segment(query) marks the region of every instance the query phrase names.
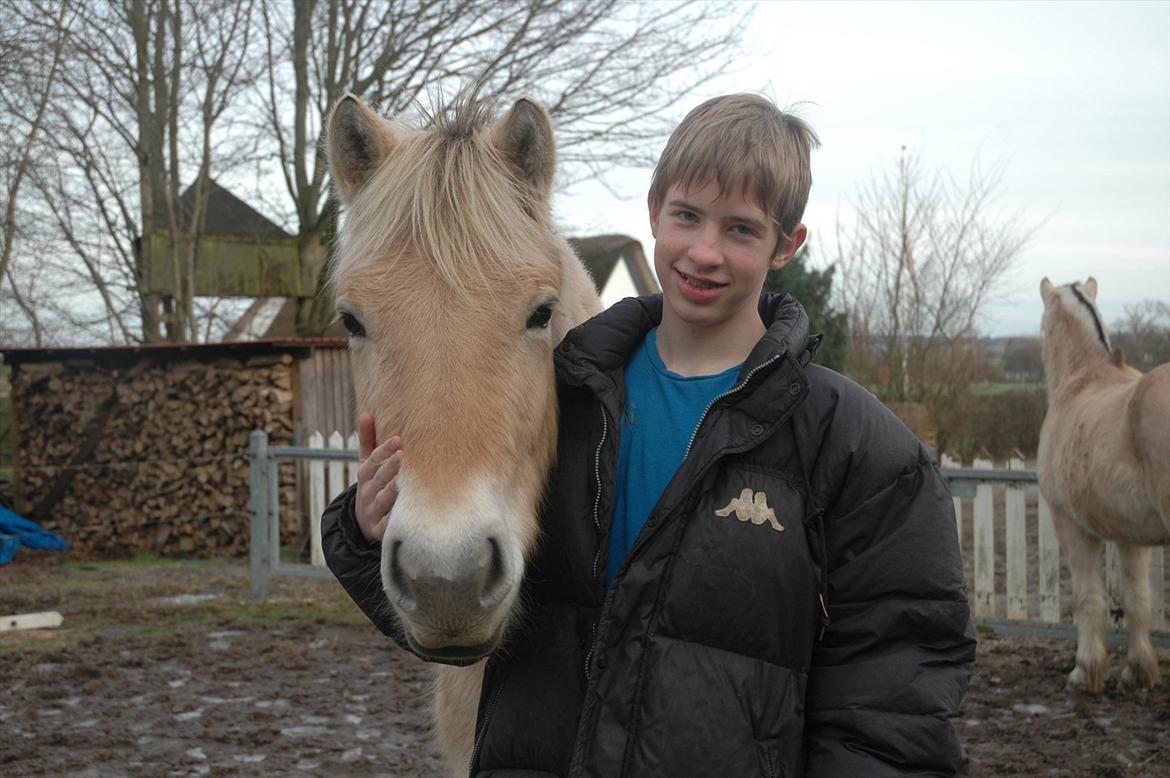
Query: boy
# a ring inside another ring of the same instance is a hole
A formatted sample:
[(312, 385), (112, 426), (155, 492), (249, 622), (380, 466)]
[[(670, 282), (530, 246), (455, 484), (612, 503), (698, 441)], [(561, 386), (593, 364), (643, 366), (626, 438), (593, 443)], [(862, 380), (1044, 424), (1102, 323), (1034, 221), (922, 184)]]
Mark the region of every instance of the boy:
[[(542, 519), (542, 544), (527, 572), (525, 621), (486, 664), (473, 776), (828, 776), (953, 775), (965, 772), (964, 756), (948, 720), (960, 701), (975, 655), (948, 492), (925, 449), (869, 392), (811, 362), (817, 344), (800, 304), (785, 295), (760, 297), (767, 270), (784, 267), (806, 238), (802, 215), (811, 184), (809, 157), (818, 140), (808, 126), (758, 96), (734, 95), (709, 100), (691, 112), (673, 133), (655, 170), (648, 201), (662, 295), (624, 301), (569, 333), (556, 353), (561, 422), (558, 452)], [(336, 501), (323, 518), (327, 555), (335, 571), (366, 563), (347, 538), (379, 539), (393, 501), (399, 442), (393, 438), (366, 458), (352, 514)], [(372, 612), (383, 593), (354, 585), (349, 592)], [(363, 418), (363, 451), (373, 450), (372, 421)]]

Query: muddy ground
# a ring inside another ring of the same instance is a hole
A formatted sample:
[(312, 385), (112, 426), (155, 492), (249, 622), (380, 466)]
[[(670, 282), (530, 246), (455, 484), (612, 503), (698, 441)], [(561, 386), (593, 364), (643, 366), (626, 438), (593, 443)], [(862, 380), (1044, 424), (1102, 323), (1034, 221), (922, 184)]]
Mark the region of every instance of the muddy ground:
[[(377, 634), (331, 581), (274, 578), (273, 599), (260, 605), (247, 601), (247, 565), (242, 561), (75, 562), (23, 552), (0, 572), (0, 615), (54, 609), (66, 616), (62, 629), (0, 634), (0, 776), (196, 776), (200, 775), (315, 776), (442, 776), (426, 725), (427, 668)], [(971, 757), (973, 776), (1170, 776), (1170, 660), (1163, 659), (1163, 687), (1145, 695), (1122, 695), (1112, 682), (1100, 698), (1071, 694), (1062, 687), (1073, 658), (1072, 643), (982, 636), (975, 678), (955, 723)]]

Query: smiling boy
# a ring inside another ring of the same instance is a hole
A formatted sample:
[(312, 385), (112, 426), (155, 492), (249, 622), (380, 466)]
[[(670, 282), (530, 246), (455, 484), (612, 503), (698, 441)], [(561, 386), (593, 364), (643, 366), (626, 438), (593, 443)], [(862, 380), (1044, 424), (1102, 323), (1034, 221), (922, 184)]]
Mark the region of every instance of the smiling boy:
[[(786, 295), (760, 295), (766, 273), (788, 263), (807, 235), (801, 219), (811, 184), (809, 157), (818, 139), (804, 122), (756, 95), (713, 98), (692, 111), (672, 134), (654, 174), (648, 201), (662, 295), (623, 301), (568, 334), (555, 354), (561, 414), (557, 461), (549, 481), (540, 548), (526, 575), (527, 616), (485, 668), (472, 776), (863, 776), (964, 774), (965, 758), (948, 719), (960, 702), (974, 659), (974, 638), (963, 582), (949, 494), (927, 451), (869, 392), (811, 361), (818, 342), (799, 303)], [(334, 503), (324, 518), (327, 554), (334, 570), (362, 563), (347, 537), (377, 541), (392, 500), (397, 442), (375, 449), (355, 501)], [(354, 586), (350, 593), (373, 612), (382, 593)], [(373, 450), (373, 431), (366, 421), (363, 448)]]

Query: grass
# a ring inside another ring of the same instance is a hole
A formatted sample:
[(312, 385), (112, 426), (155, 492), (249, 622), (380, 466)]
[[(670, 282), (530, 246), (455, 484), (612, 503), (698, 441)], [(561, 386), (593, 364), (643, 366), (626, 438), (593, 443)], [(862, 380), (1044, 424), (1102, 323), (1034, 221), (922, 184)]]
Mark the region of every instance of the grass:
[(971, 393), (976, 396), (993, 397), (1013, 392), (1026, 392), (1045, 391), (1046, 385), (1042, 382), (984, 382), (971, 384)]
[[(9, 565), (0, 569), (0, 589), (3, 593), (3, 613), (22, 613), (56, 609), (64, 616), (64, 625), (57, 629), (0, 633), (0, 656), (17, 652), (53, 652), (96, 639), (120, 641), (157, 640), (179, 635), (225, 629), (261, 629), (272, 626), (304, 623), (367, 624), (366, 619), (334, 581), (280, 577), (272, 579), (272, 596), (264, 603), (250, 600), (247, 560), (175, 560), (146, 555), (120, 561), (95, 561), (40, 557), (22, 562), (24, 551)], [(198, 602), (178, 603), (168, 598), (198, 594), (215, 596)]]

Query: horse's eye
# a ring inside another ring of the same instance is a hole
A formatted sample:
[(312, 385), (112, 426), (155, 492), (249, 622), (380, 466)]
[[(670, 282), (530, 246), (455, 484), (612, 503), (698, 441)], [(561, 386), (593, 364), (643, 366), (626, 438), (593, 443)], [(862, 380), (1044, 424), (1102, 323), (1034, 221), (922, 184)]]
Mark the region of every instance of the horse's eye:
[(531, 329), (536, 328), (543, 329), (547, 328), (551, 319), (552, 311), (552, 303), (546, 303), (538, 306), (529, 316), (527, 322), (527, 328)]
[(356, 317), (347, 312), (340, 312), (341, 322), (351, 337), (365, 337), (366, 333), (364, 327)]

